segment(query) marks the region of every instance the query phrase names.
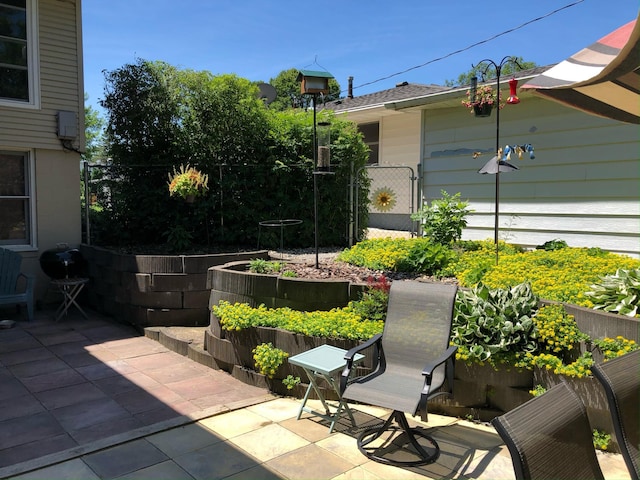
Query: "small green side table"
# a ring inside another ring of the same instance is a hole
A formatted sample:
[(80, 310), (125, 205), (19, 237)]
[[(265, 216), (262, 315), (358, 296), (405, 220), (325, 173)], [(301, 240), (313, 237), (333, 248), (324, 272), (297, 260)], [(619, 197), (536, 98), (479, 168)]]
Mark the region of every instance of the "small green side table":
[[(310, 413), (331, 422), (330, 433), (331, 433), (343, 410), (349, 415), (352, 425), (355, 426), (355, 420), (349, 406), (342, 398), (339, 391), (339, 385), (332, 376), (343, 370), (346, 364), (344, 357), (347, 351), (337, 347), (325, 344), (289, 358), (289, 363), (303, 368), (307, 375), (310, 382), (304, 397), (297, 418), (299, 420), (303, 412)], [(337, 406), (332, 405), (325, 399), (317, 382), (319, 378), (324, 378), (340, 398)], [(325, 413), (316, 411), (305, 405), (313, 388), (325, 409)], [(364, 360), (364, 355), (356, 354), (354, 364)], [(335, 408), (333, 413), (329, 407)]]

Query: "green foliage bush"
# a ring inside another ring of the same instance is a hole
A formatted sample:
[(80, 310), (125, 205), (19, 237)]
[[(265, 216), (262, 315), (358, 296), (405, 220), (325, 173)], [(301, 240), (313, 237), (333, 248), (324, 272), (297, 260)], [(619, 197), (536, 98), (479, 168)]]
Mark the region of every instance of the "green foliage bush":
[(384, 321), (386, 317), (387, 312), (390, 284), (384, 275), (376, 279), (371, 276), (368, 280), (367, 290), (363, 292), (360, 299), (356, 301), (351, 301), (346, 309), (354, 313), (363, 319), (367, 320)]
[(265, 260), (266, 259), (254, 259), (249, 261), (249, 271), (253, 273), (264, 274), (272, 274), (281, 272), (284, 266), (282, 262)]
[(442, 199), (433, 199), (430, 206), (427, 202), (419, 212), (411, 215), (411, 219), (420, 222), (424, 236), (431, 238), (433, 242), (445, 245), (461, 239), (462, 230), (467, 226), (466, 216), (473, 211), (468, 208), (469, 203), (465, 201), (460, 201), (460, 193), (450, 196), (446, 191), (441, 190)]
[[(176, 251), (189, 242), (203, 247), (221, 245), (256, 246), (259, 231), (257, 221), (273, 218), (297, 218), (304, 221), (286, 239), (289, 247), (313, 245), (313, 152), (312, 145), (313, 113), (302, 109), (279, 112), (268, 108), (259, 97), (256, 84), (234, 75), (220, 75), (177, 68), (166, 63), (140, 60), (105, 73), (105, 97), (101, 104), (107, 113), (106, 145), (112, 164), (104, 169), (98, 182), (91, 182), (100, 207), (91, 210), (92, 244), (113, 246), (156, 245), (161, 237), (171, 241)], [(324, 246), (347, 245), (346, 226), (352, 214), (345, 196), (353, 172), (358, 172), (360, 215), (365, 226), (368, 209), (368, 180), (362, 167), (368, 159), (368, 149), (354, 123), (322, 113), (319, 118), (331, 122), (332, 175), (322, 179), (318, 216), (323, 232), (320, 238)], [(191, 205), (167, 194), (166, 176), (176, 167), (187, 162), (208, 176), (208, 192)], [(272, 232), (263, 232), (262, 247), (278, 246), (280, 237)]]
[(640, 349), (640, 346), (633, 340), (627, 339), (621, 336), (613, 338), (606, 337), (602, 339), (593, 340), (593, 344), (600, 350), (605, 360), (610, 360), (630, 352)]
[(254, 360), (257, 371), (262, 374), (267, 376), (267, 377), (272, 379), (280, 365), (289, 357), (288, 353), (276, 347), (271, 342), (258, 345), (252, 350)]

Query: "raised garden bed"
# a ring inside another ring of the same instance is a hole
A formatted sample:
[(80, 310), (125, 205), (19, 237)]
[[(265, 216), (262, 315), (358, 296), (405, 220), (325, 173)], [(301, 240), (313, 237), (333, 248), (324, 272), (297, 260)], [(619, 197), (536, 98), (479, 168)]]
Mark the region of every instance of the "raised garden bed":
[(350, 300), (357, 300), (360, 294), (366, 287), (366, 283), (353, 283), (347, 280), (335, 279), (315, 279), (286, 277), (276, 274), (261, 274), (249, 272), (249, 261), (236, 261), (213, 267), (209, 270), (207, 284), (211, 290), (210, 305), (217, 305), (222, 299), (231, 303), (239, 302), (248, 304), (254, 307), (264, 304), (268, 308), (289, 307), (293, 309), (303, 311), (326, 310), (346, 306)]

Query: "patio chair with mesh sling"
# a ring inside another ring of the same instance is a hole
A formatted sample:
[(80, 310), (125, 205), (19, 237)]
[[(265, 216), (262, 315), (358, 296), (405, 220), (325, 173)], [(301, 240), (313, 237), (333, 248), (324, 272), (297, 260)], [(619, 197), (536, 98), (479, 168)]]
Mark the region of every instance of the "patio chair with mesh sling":
[[(439, 447), (423, 428), (409, 426), (405, 413), (420, 415), (423, 421), (427, 421), (427, 402), (436, 395), (450, 395), (453, 382), (453, 369), (456, 346), (449, 346), (453, 314), (453, 308), (457, 290), (455, 285), (409, 281), (393, 281), (390, 291), (387, 316), (383, 332), (345, 354), (346, 365), (341, 378), (341, 394), (344, 399), (391, 409), (392, 413), (382, 426), (365, 429), (357, 440), (359, 450), (370, 459), (382, 463), (401, 466), (423, 465), (435, 461), (439, 454)], [(371, 373), (361, 377), (351, 378), (355, 354), (373, 348), (373, 368)], [(447, 389), (442, 388), (447, 379)]]
[(577, 394), (566, 383), (558, 383), (541, 395), (492, 420), (492, 424), (505, 443), (510, 452), (517, 480), (605, 480), (596, 455), (591, 429), (585, 407)]
[(639, 480), (640, 474), (640, 349), (592, 367), (592, 374), (601, 382), (606, 394), (613, 422), (615, 435), (623, 457), (630, 474), (632, 480)]

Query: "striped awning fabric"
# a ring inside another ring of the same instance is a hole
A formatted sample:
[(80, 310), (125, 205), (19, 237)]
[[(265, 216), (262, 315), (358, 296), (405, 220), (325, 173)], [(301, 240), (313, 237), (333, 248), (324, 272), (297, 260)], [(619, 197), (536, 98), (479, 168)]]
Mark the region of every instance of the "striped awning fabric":
[(566, 59), (525, 84), (521, 88), (534, 90), (537, 94), (595, 115), (613, 119), (628, 123), (640, 124), (640, 23), (635, 19), (602, 38), (595, 43)]

